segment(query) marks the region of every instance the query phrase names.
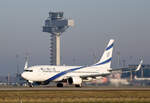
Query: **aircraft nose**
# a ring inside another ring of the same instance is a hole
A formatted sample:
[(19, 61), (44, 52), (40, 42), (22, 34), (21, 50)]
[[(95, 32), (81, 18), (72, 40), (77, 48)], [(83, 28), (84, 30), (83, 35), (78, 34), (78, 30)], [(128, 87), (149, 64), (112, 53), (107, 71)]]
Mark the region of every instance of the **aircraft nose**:
[(26, 73), (23, 72), (21, 75), (25, 80), (26, 78)]

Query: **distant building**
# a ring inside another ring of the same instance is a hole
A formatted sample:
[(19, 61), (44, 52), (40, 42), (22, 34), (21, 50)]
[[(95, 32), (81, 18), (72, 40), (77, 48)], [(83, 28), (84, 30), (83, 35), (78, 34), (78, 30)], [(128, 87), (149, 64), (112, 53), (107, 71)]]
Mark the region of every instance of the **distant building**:
[(136, 69), (138, 65), (134, 64), (131, 64), (127, 66), (129, 67), (122, 70), (125, 71), (131, 71), (131, 72), (125, 73), (122, 74), (122, 78), (126, 78), (131, 76), (131, 73), (132, 73), (132, 78), (136, 75), (138, 77), (150, 77), (150, 65), (148, 64), (143, 64), (140, 70), (136, 72), (131, 70), (135, 70)]

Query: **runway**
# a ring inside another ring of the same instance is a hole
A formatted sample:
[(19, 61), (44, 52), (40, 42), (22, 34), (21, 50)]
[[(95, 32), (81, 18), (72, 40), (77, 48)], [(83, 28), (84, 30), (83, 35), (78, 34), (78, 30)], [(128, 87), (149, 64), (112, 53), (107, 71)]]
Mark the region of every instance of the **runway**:
[(0, 103), (117, 103), (149, 103), (150, 99), (150, 88), (136, 88), (132, 87), (128, 88), (124, 87), (120, 88), (114, 87), (115, 88), (109, 87), (96, 87), (98, 88), (90, 87), (84, 87), (80, 88), (68, 87), (61, 88), (51, 87), (37, 87), (31, 88), (27, 87), (13, 88), (14, 87), (8, 88), (0, 87)]
[(35, 90), (40, 91), (150, 91), (150, 88), (140, 88), (130, 87), (128, 88), (124, 87), (120, 88), (114, 87), (116, 88), (112, 87), (108, 87), (104, 88), (105, 87), (100, 88), (102, 87), (94, 88), (89, 87), (83, 88), (85, 87), (79, 88), (72, 88), (74, 87), (70, 88), (72, 87), (66, 88), (67, 87), (63, 88), (51, 87), (35, 87), (31, 88), (27, 87), (20, 87), (16, 88), (16, 87), (5, 88), (1, 87), (0, 90), (1, 91), (5, 90), (12, 91), (10, 90), (14, 91), (12, 90), (28, 91), (37, 91)]

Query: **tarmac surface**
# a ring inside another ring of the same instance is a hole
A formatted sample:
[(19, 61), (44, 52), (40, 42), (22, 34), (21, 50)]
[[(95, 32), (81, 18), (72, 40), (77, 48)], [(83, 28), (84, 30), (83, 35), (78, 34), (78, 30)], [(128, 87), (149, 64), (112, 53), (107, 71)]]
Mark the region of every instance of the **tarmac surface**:
[(29, 91), (33, 91), (37, 90), (41, 91), (39, 90), (45, 91), (49, 90), (47, 91), (71, 91), (69, 90), (76, 91), (86, 91), (90, 90), (91, 92), (91, 90), (96, 91), (150, 91), (150, 88), (133, 88), (135, 87), (130, 88), (132, 87), (126, 88), (127, 87), (123, 88), (125, 87), (121, 88), (116, 88), (118, 87), (112, 88), (114, 87), (110, 88), (112, 87), (106, 88), (108, 87), (104, 88), (105, 87), (101, 88), (100, 87), (96, 88), (92, 87), (93, 88), (89, 87), (83, 88), (85, 87), (79, 88), (69, 88), (71, 87), (67, 88), (66, 87), (64, 88), (50, 87), (44, 87), (46, 88), (42, 87), (32, 87), (34, 88), (24, 87), (26, 88), (20, 87), (21, 88), (17, 87), (19, 88), (13, 87), (8, 88), (2, 87), (0, 87), (0, 91), (5, 90), (11, 90), (9, 91), (14, 90), (18, 90), (27, 91), (25, 90)]
[(141, 87), (109, 87), (105, 86), (101, 87), (81, 87), (83, 88), (67, 87), (60, 88), (54, 87), (37, 87), (39, 86), (31, 88), (27, 87), (19, 87), (13, 86), (15, 87), (10, 87), (2, 86), (4, 87), (0, 87), (0, 103), (150, 103), (150, 88), (148, 87), (143, 88)]

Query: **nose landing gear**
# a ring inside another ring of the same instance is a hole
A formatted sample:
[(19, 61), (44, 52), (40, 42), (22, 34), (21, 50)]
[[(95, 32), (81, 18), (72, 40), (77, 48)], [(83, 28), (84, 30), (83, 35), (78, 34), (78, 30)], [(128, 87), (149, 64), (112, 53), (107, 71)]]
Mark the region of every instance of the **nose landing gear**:
[(28, 81), (28, 85), (29, 87), (33, 87), (33, 81)]

